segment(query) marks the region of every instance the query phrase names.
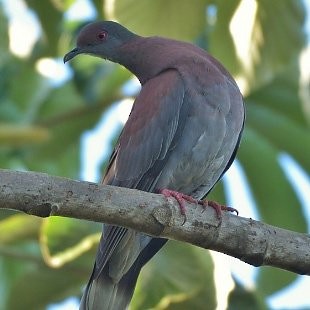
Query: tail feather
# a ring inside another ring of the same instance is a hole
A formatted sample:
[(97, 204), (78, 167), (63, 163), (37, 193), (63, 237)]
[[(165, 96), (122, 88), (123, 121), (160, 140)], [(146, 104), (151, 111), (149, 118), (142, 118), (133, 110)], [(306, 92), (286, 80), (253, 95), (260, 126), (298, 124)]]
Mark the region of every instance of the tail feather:
[[(167, 241), (166, 239), (153, 238), (147, 246), (142, 251), (128, 272), (116, 283), (109, 275), (108, 264), (104, 267), (99, 275), (94, 279), (94, 270), (93, 272), (83, 295), (80, 306), (80, 310), (125, 310), (128, 306), (132, 297), (141, 268), (152, 258)], [(96, 266), (94, 266), (95, 271)]]
[(80, 307), (80, 310), (117, 310), (126, 309), (131, 299), (134, 289), (136, 281), (134, 278), (132, 282), (131, 276), (129, 276), (130, 270), (118, 283), (114, 283), (112, 279), (106, 274), (105, 270), (104, 270), (97, 279), (90, 281), (83, 296)]

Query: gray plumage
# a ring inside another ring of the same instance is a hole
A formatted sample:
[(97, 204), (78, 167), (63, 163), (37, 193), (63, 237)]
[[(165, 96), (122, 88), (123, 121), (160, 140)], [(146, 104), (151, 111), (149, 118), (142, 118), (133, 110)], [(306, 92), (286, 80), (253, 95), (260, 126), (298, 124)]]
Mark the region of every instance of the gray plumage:
[[(134, 34), (119, 24), (112, 22), (98, 22), (86, 26), (79, 34), (76, 48), (65, 56), (65, 62), (79, 54), (84, 53), (108, 59), (123, 65), (139, 78), (143, 88), (135, 101), (133, 108), (112, 155), (103, 183), (112, 185), (138, 189), (150, 192), (156, 192), (160, 189), (166, 188), (187, 194), (197, 199), (203, 199), (229, 167), (234, 159), (243, 128), (245, 114), (242, 97), (234, 80), (220, 63), (203, 50), (191, 44), (158, 37), (141, 37)], [(81, 309), (123, 310), (127, 307), (132, 296), (137, 278), (142, 267), (165, 243), (165, 239), (152, 238), (136, 231), (104, 224), (103, 236), (100, 243), (94, 268), (81, 302)]]

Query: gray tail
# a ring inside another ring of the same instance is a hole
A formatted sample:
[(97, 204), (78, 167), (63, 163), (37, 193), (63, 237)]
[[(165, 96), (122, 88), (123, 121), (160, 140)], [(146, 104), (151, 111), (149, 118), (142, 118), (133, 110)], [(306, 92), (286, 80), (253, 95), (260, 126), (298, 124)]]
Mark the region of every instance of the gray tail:
[(108, 263), (99, 275), (94, 280), (94, 271), (92, 274), (84, 292), (80, 306), (80, 310), (125, 310), (128, 306), (132, 297), (139, 274), (141, 269), (159, 250), (167, 241), (167, 239), (153, 238), (140, 254), (135, 262), (126, 274), (117, 282), (112, 280), (109, 275)]

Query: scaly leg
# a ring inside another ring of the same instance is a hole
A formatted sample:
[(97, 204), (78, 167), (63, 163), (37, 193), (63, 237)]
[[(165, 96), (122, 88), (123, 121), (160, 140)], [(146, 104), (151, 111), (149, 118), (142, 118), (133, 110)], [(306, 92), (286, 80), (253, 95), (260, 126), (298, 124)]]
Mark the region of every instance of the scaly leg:
[(237, 216), (239, 214), (238, 213), (237, 209), (218, 204), (217, 202), (205, 200), (199, 200), (195, 199), (192, 197), (179, 192), (167, 189), (162, 189), (158, 191), (161, 194), (168, 198), (168, 197), (172, 197), (176, 199), (179, 205), (181, 214), (185, 216), (186, 216), (186, 211), (185, 202), (200, 204), (201, 205), (205, 208), (210, 207), (214, 209), (216, 213), (218, 218), (221, 219), (222, 215), (222, 211), (236, 212)]

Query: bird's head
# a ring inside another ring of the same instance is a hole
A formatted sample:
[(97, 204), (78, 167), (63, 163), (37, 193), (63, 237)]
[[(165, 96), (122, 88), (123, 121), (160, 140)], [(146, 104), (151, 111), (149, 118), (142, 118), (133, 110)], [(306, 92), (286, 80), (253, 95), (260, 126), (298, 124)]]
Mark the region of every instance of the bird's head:
[(64, 63), (70, 60), (79, 54), (87, 54), (111, 60), (111, 61), (118, 62), (120, 61), (119, 56), (119, 48), (125, 43), (138, 36), (119, 24), (115, 22), (109, 21), (101, 21), (89, 24), (82, 28), (77, 38), (77, 42), (76, 47), (64, 56)]

